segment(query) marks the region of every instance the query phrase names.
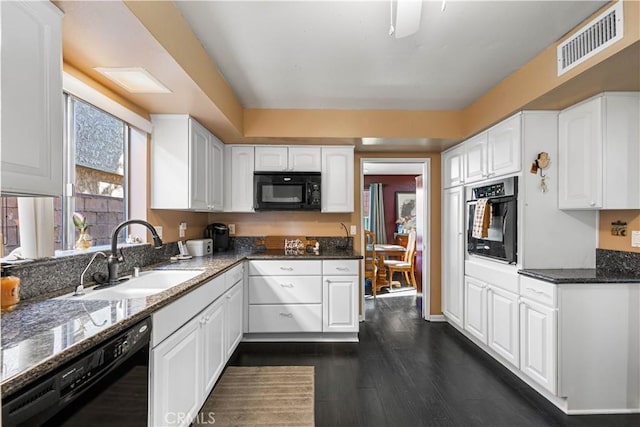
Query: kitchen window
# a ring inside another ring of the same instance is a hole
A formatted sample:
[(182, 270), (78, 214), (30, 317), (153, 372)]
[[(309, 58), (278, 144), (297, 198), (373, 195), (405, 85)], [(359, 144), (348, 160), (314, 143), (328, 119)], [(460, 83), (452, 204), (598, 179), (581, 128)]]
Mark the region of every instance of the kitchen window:
[[(127, 219), (127, 184), (129, 125), (123, 121), (73, 96), (65, 94), (66, 109), (65, 144), (66, 149), (65, 164), (65, 193), (60, 204), (60, 222), (55, 224), (59, 229), (60, 243), (56, 248), (65, 250), (73, 249), (78, 234), (71, 219), (74, 212), (82, 214), (86, 219), (93, 246), (110, 245), (111, 232), (116, 225)], [(118, 242), (125, 241), (121, 235)]]

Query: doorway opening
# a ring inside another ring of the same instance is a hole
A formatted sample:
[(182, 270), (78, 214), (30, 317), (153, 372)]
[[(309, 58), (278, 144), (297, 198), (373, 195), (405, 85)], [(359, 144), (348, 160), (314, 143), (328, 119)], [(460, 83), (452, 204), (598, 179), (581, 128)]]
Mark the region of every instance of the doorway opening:
[[(430, 158), (362, 158), (360, 162), (361, 204), (361, 224), (364, 230), (376, 230), (377, 248), (383, 251), (375, 253), (380, 272), (376, 277), (381, 280), (377, 284), (376, 298), (392, 298), (396, 296), (410, 296), (415, 295), (417, 307), (425, 320), (429, 320), (430, 270)], [(389, 272), (383, 263), (385, 259), (401, 258), (405, 253), (397, 246), (406, 246), (411, 232), (415, 232), (415, 255), (413, 259), (414, 283), (410, 274), (406, 275), (401, 271), (394, 273), (390, 280)], [(363, 319), (365, 311), (365, 302), (373, 299), (373, 284), (371, 279), (364, 279), (361, 286), (361, 296)], [(361, 247), (366, 249), (365, 233), (362, 233)], [(369, 206), (379, 206), (370, 212)], [(368, 185), (382, 183), (380, 187)], [(384, 245), (393, 245), (397, 248), (388, 247)], [(367, 276), (363, 270), (362, 278)], [(366, 269), (365, 261), (362, 269)]]

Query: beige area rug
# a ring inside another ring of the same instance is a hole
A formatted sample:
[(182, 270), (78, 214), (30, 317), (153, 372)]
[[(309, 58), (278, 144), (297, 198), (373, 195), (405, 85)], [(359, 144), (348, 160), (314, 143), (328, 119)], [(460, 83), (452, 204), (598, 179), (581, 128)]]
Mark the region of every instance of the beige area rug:
[(241, 367), (230, 366), (226, 370), (206, 402), (193, 425), (198, 426), (213, 425), (217, 427), (222, 426), (314, 426), (314, 366), (287, 366)]

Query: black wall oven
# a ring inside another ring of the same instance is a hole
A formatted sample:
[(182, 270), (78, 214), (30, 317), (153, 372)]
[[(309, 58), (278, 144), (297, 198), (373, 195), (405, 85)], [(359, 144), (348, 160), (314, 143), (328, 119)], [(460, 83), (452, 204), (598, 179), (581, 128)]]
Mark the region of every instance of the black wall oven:
[(256, 211), (281, 210), (304, 210), (319, 211), (321, 208), (321, 176), (320, 172), (291, 172), (287, 173), (273, 172), (254, 172), (254, 207)]
[[(503, 180), (480, 186), (467, 189), (467, 250), (469, 254), (487, 257), (513, 264), (517, 263), (517, 190), (518, 184), (517, 177), (512, 177)], [(478, 232), (478, 223), (482, 223), (482, 215), (476, 215), (483, 209), (478, 209), (479, 204), (485, 204), (484, 214), (489, 216), (487, 225), (483, 233), (474, 232), (474, 224)]]

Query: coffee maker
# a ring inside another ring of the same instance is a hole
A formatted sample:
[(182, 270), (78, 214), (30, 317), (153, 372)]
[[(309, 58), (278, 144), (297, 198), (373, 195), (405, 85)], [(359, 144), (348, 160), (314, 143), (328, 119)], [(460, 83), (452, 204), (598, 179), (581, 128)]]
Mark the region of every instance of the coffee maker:
[(228, 250), (230, 242), (229, 237), (229, 230), (226, 224), (219, 223), (215, 223), (208, 225), (205, 229), (204, 237), (213, 239), (213, 251), (215, 252)]

